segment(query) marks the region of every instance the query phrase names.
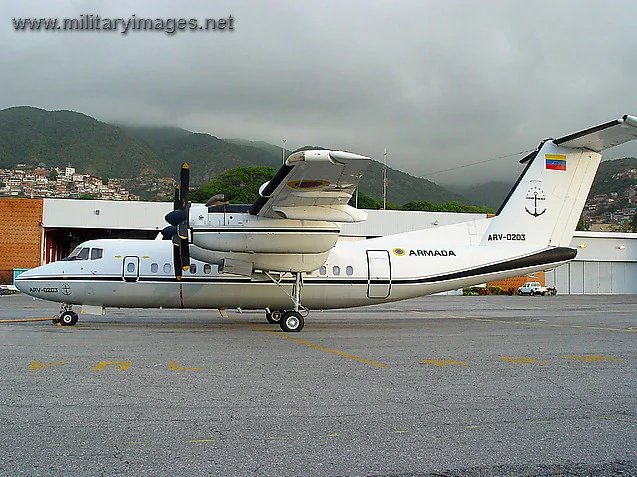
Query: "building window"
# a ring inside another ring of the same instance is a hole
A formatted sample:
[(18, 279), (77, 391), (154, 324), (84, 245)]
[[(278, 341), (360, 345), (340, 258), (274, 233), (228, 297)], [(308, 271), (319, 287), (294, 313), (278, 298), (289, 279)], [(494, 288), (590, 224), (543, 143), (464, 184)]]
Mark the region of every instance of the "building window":
[(158, 271), (158, 264), (156, 263), (152, 263), (150, 269), (152, 274), (153, 273), (157, 273)]
[(91, 251), (90, 259), (93, 260), (98, 260), (102, 258), (103, 256), (103, 249), (99, 248), (92, 248)]
[(333, 275), (340, 275), (340, 267), (335, 265), (334, 267), (333, 265)]
[(347, 266), (346, 269), (346, 273), (348, 276), (352, 276), (353, 274), (353, 267), (351, 266)]
[(171, 273), (172, 269), (171, 264), (169, 263), (165, 263), (163, 266), (163, 272), (167, 274)]
[(211, 272), (211, 265), (206, 263), (204, 266), (203, 270), (204, 274), (210, 274)]

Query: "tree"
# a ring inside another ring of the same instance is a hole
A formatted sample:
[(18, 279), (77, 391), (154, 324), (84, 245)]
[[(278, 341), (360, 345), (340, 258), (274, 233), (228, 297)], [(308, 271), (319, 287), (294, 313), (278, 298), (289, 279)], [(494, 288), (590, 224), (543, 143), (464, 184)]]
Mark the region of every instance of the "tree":
[(230, 169), (221, 174), (216, 176), (207, 184), (199, 188), (190, 191), (190, 200), (193, 202), (205, 203), (209, 198), (216, 194), (222, 193), (230, 203), (239, 204), (251, 204), (258, 198), (258, 191), (262, 184), (272, 179), (276, 172), (275, 168), (267, 167), (239, 167)]
[(590, 224), (584, 217), (582, 213), (575, 229), (578, 231), (589, 231), (590, 229)]

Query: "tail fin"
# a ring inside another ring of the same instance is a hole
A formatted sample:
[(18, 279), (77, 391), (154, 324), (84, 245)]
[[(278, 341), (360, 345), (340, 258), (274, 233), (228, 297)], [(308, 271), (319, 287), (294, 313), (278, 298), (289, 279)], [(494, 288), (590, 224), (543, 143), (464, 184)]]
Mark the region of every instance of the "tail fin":
[(480, 243), (486, 245), (503, 240), (527, 245), (550, 246), (569, 246), (575, 229), (602, 157), (598, 152), (637, 138), (637, 117), (625, 115), (621, 118), (562, 138), (543, 141), (535, 152), (524, 158), (521, 162), (528, 164), (490, 224)]

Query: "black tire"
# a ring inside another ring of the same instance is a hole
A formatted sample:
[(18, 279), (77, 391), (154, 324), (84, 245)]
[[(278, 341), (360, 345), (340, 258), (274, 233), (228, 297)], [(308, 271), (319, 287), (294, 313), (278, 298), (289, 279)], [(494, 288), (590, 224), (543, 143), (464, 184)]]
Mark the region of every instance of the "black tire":
[(304, 319), (301, 314), (295, 311), (286, 311), (282, 316), (279, 324), (281, 328), (284, 332), (299, 332), (303, 329), (304, 325)]
[(266, 319), (269, 323), (273, 324), (280, 323), (281, 317), (283, 313), (278, 310), (274, 310), (270, 312), (266, 312)]
[(534, 290), (530, 290), (529, 294), (530, 296), (534, 296), (535, 294)]
[(546, 292), (542, 292), (541, 295), (544, 296), (546, 295)]
[(523, 294), (521, 290), (518, 290), (518, 296), (522, 296)]
[(64, 326), (73, 326), (77, 324), (78, 320), (78, 316), (75, 312), (69, 311), (65, 311), (60, 317), (60, 323)]

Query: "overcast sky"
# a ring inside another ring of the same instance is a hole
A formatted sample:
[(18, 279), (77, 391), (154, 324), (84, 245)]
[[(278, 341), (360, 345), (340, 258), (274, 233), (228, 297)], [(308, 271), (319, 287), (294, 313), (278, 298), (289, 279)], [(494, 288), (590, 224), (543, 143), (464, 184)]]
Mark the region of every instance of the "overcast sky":
[[(321, 145), (369, 155), (380, 161), (386, 146), (390, 166), (443, 184), (460, 181), (476, 184), (489, 179), (512, 179), (520, 169), (516, 156), (496, 159), (534, 148), (544, 137), (565, 135), (630, 113), (637, 114), (637, 3), (633, 0), (587, 1), (491, 1), (254, 1), (130, 1), (126, 2), (69, 0), (0, 2), (0, 108), (22, 105), (79, 111), (103, 121), (176, 126), (221, 137), (261, 140), (280, 146), (285, 138), (289, 149), (305, 145)], [(104, 18), (215, 19), (233, 17), (233, 31), (178, 31), (172, 35), (156, 31), (35, 32), (14, 30), (13, 18), (78, 18), (83, 14)], [(495, 160), (445, 173), (432, 173), (491, 159)], [(624, 157), (624, 150), (610, 150), (605, 157)]]

